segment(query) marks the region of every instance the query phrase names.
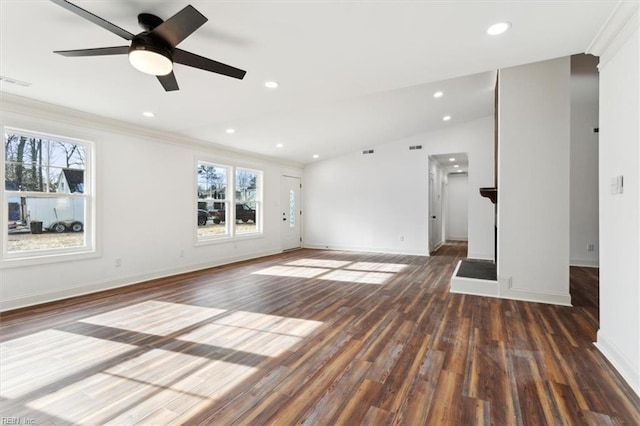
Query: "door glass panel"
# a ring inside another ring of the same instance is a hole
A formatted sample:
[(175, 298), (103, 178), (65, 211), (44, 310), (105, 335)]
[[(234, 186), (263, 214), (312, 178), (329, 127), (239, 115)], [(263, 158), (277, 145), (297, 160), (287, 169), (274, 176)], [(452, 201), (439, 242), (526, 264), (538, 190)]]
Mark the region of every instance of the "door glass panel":
[(290, 190), (289, 197), (289, 227), (293, 229), (296, 225), (296, 218), (295, 220), (296, 215), (295, 213), (296, 209), (296, 205), (295, 194), (294, 190)]

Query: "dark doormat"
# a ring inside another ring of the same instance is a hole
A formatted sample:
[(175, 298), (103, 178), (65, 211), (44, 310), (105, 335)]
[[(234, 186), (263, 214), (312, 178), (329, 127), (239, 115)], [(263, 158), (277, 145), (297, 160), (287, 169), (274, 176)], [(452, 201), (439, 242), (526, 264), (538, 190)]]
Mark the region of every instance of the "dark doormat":
[(456, 276), (460, 277), (497, 281), (497, 268), (495, 263), (487, 261), (471, 260), (462, 260)]

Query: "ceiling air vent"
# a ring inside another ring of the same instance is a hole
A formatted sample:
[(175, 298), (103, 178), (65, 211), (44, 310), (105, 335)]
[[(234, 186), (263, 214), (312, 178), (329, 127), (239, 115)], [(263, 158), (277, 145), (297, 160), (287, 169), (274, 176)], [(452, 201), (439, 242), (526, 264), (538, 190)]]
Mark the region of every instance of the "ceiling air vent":
[(422, 145), (413, 145), (415, 146), (411, 146), (410, 145), (409, 150), (420, 150), (422, 149)]
[(374, 150), (372, 149), (368, 149), (370, 150), (363, 150), (362, 153), (363, 155), (372, 154), (374, 153)]
[(31, 86), (31, 83), (19, 80), (4, 76), (0, 76), (0, 81), (6, 83), (13, 84), (25, 87), (27, 87)]

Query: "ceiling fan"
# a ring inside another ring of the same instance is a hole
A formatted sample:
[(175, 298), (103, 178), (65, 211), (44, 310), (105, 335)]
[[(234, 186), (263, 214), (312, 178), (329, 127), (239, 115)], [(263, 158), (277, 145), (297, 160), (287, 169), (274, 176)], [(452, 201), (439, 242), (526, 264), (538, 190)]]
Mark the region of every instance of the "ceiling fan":
[(209, 20), (190, 5), (180, 11), (166, 21), (152, 14), (142, 13), (138, 15), (138, 23), (144, 30), (140, 33), (135, 35), (65, 0), (50, 0), (54, 3), (131, 42), (129, 46), (108, 47), (60, 51), (53, 52), (61, 55), (71, 57), (113, 55), (128, 54), (131, 65), (142, 72), (156, 76), (166, 91), (174, 91), (179, 89), (173, 70), (173, 62), (239, 79), (243, 79), (246, 71), (176, 48), (176, 46)]

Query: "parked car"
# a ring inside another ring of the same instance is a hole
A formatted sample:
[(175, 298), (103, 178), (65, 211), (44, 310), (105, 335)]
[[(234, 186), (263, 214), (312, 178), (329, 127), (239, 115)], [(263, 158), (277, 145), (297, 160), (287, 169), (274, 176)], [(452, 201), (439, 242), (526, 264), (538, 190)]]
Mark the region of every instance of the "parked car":
[(210, 216), (208, 211), (203, 209), (198, 209), (198, 226), (205, 226)]
[[(255, 224), (256, 218), (256, 211), (248, 205), (243, 203), (236, 203), (236, 212), (235, 216), (236, 220), (240, 220), (243, 222), (253, 221)], [(226, 214), (225, 209), (220, 209), (212, 212), (213, 222), (217, 224), (224, 222), (226, 218)]]

